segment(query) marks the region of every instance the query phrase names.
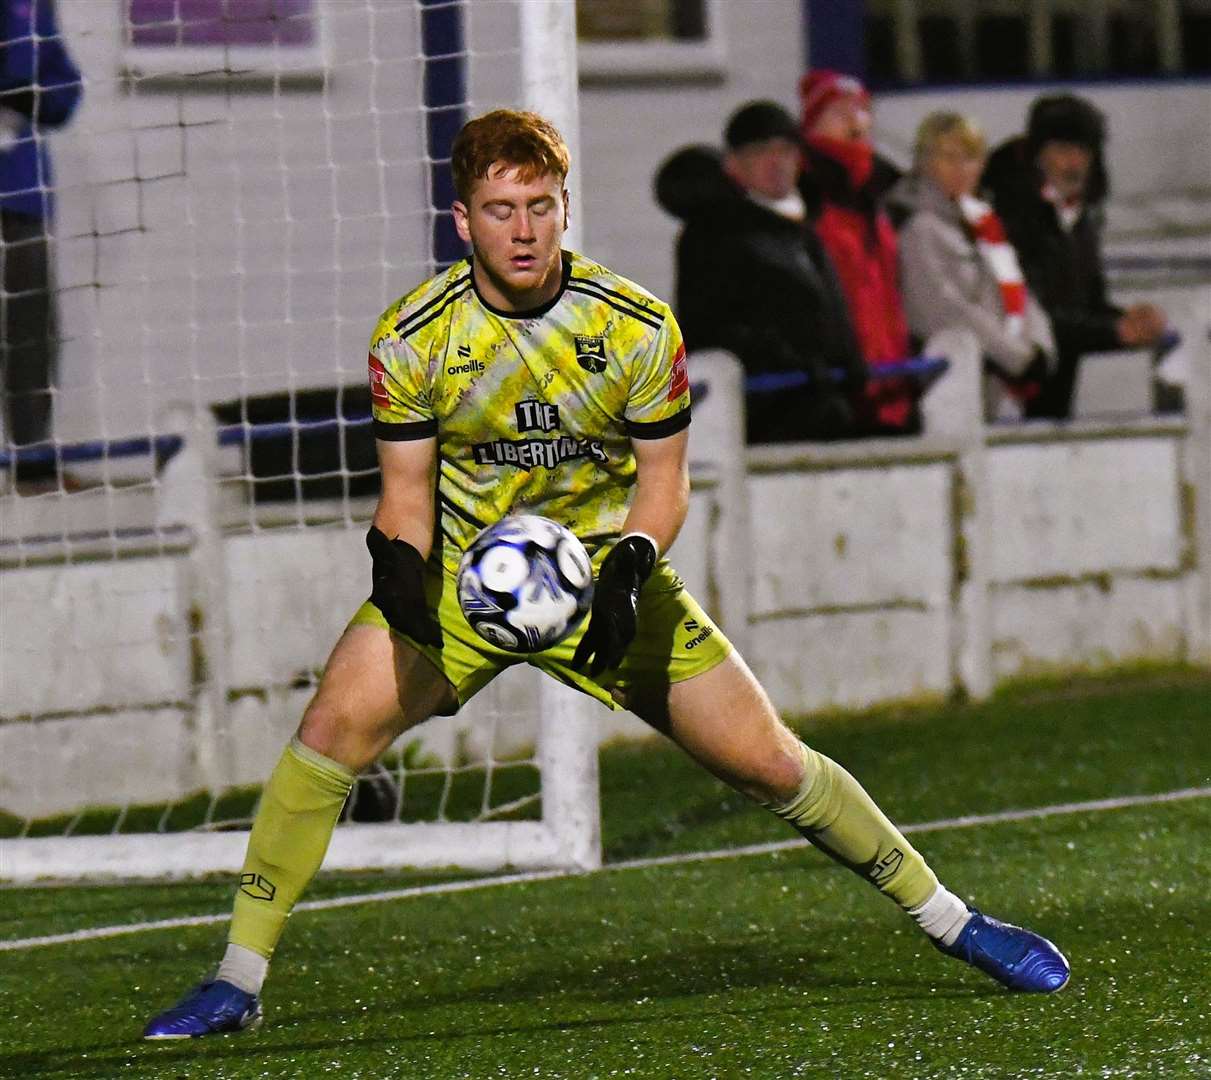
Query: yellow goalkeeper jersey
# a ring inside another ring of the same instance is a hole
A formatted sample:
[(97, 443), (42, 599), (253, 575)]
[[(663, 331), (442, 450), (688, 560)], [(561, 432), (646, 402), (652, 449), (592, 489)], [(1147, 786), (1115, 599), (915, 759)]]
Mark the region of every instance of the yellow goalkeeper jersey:
[(375, 436), (386, 441), (436, 437), (439, 445), (438, 522), (441, 561), (451, 572), (478, 531), (512, 512), (541, 514), (572, 529), (592, 554), (619, 536), (637, 477), (631, 439), (660, 439), (680, 431), (690, 422), (690, 395), (684, 347), (679, 329), (667, 305), (633, 283), (578, 254), (564, 250), (561, 288), (554, 298), (535, 311), (507, 312), (494, 308), (477, 293), (467, 259), (425, 282), (390, 307), (380, 319), (371, 343), (369, 361)]

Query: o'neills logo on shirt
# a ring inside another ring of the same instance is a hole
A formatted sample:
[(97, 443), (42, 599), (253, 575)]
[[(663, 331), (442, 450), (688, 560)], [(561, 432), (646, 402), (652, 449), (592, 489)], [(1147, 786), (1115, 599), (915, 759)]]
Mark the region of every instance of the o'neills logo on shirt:
[(528, 469), (540, 466), (548, 468), (553, 468), (566, 461), (579, 458), (590, 458), (603, 464), (608, 460), (602, 441), (594, 439), (576, 439), (565, 435), (553, 439), (533, 438), (513, 440), (497, 440), (472, 445), (476, 464), (505, 465)]

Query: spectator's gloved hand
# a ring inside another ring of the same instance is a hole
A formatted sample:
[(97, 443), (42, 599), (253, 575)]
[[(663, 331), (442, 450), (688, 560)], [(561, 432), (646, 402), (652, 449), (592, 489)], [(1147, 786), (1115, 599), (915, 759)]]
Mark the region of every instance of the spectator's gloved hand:
[(633, 533), (620, 539), (603, 561), (597, 578), (588, 626), (575, 651), (572, 662), (573, 669), (581, 670), (592, 659), (589, 674), (594, 677), (620, 664), (627, 648), (635, 637), (637, 626), (637, 607), (640, 590), (654, 568), (658, 552), (650, 539)]
[(428, 610), (424, 590), (424, 561), (417, 549), (402, 539), (391, 540), (373, 524), (365, 539), (373, 561), (371, 601), (380, 611), (392, 629), (423, 644), (440, 647), (442, 643), (441, 629)]

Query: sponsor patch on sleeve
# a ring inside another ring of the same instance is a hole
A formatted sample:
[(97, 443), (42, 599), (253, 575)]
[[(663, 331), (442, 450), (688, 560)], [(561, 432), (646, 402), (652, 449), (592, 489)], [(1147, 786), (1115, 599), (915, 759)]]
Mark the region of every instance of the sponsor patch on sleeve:
[(369, 353), (369, 379), (372, 402), (373, 406), (382, 409), (390, 409), (391, 403), (385, 384), (386, 372), (381, 362), (373, 353)]
[(669, 383), (668, 400), (673, 401), (689, 390), (688, 370), (685, 346), (681, 344), (673, 359)]

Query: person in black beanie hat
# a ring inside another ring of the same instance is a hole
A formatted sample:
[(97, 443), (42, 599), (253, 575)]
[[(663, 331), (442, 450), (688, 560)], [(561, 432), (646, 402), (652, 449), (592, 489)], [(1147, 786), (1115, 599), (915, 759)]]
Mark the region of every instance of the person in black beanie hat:
[(735, 111), (726, 125), (724, 136), (725, 145), (732, 150), (777, 138), (783, 139), (797, 147), (799, 142), (798, 129), (793, 119), (786, 110), (775, 102), (767, 100), (757, 100), (749, 103)]
[(739, 357), (747, 377), (765, 381), (746, 395), (748, 442), (764, 443), (853, 437), (859, 433), (853, 405), (865, 384), (866, 370), (842, 292), (831, 263), (812, 226), (797, 185), (802, 165), (802, 148), (796, 123), (775, 101), (753, 101), (733, 112), (724, 129), (725, 152), (707, 146), (690, 146), (673, 153), (661, 166), (656, 179), (656, 198), (667, 211), (686, 222), (677, 244), (676, 314), (689, 350), (724, 349)]
[(1059, 199), (1071, 203), (1102, 203), (1108, 195), (1108, 180), (1102, 155), (1106, 137), (1104, 116), (1091, 104), (1073, 94), (1040, 97), (1033, 103), (1028, 118), (1026, 140), (1029, 157), (1035, 162), (1046, 183), (1051, 185)]
[(1070, 417), (1080, 359), (1084, 353), (1157, 345), (1166, 330), (1166, 315), (1153, 305), (1138, 304), (1123, 310), (1108, 300), (1101, 247), (1103, 207), (1109, 188), (1103, 153), (1107, 136), (1104, 117), (1092, 103), (1072, 94), (1042, 96), (1031, 105), (1026, 133), (1003, 144), (991, 157), (983, 178), (1016, 252), (1030, 289), (1036, 295), (1054, 324), (1059, 364), (1040, 395), (1027, 405), (1026, 416), (1064, 419)]

